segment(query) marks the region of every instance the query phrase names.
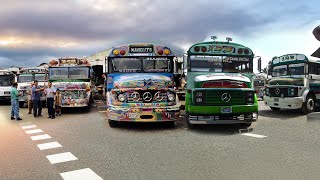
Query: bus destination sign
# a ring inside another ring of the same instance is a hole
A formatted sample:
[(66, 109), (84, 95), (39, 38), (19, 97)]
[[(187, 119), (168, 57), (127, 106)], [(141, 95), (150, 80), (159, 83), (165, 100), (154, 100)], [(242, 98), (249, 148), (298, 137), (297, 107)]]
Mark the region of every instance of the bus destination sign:
[(133, 46), (129, 47), (129, 53), (153, 53), (153, 46), (142, 46), (144, 47), (140, 46)]

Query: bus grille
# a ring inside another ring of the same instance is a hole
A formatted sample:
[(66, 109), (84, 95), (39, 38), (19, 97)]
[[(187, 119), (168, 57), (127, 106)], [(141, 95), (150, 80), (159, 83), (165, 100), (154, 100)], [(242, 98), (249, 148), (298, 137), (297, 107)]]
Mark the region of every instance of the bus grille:
[(269, 92), (272, 97), (288, 97), (288, 88), (286, 87), (284, 88), (269, 88)]
[[(227, 105), (225, 106), (232, 105), (242, 105), (246, 104), (245, 99), (245, 95), (244, 91), (229, 91), (225, 90), (223, 91), (217, 90), (219, 91), (207, 91), (205, 96), (205, 104), (208, 105), (215, 105), (222, 106)], [(222, 95), (226, 93), (229, 94), (231, 98), (229, 101), (224, 100), (222, 99)]]

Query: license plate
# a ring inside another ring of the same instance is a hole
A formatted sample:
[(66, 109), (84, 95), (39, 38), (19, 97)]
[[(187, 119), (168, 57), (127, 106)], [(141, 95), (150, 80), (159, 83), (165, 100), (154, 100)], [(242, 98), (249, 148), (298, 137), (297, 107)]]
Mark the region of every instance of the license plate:
[(232, 107), (222, 107), (221, 109), (221, 113), (232, 113)]
[(4, 94), (10, 94), (10, 92), (4, 92)]
[(129, 118), (137, 118), (139, 115), (139, 113), (129, 113)]
[(276, 102), (279, 102), (279, 98), (274, 98), (275, 103)]

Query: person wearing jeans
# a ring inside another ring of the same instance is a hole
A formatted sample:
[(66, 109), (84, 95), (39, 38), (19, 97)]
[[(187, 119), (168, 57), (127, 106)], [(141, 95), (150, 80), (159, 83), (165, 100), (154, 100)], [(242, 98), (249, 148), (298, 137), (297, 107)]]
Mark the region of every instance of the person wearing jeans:
[(32, 88), (32, 95), (33, 105), (33, 109), (34, 117), (39, 117), (43, 116), (41, 114), (42, 109), (41, 96), (41, 92), (44, 91), (44, 88), (40, 88), (38, 85), (38, 81), (36, 79), (34, 82), (34, 86)]
[(48, 118), (50, 118), (54, 119), (55, 118), (55, 114), (53, 106), (54, 104), (54, 97), (55, 91), (56, 91), (54, 87), (52, 87), (52, 82), (48, 82), (48, 86), (45, 90), (45, 92), (47, 99), (48, 116)]
[(20, 95), (17, 90), (18, 83), (17, 85), (16, 81), (15, 84), (14, 82), (10, 91), (11, 97), (11, 107), (12, 105), (11, 114), (11, 120), (15, 120), (16, 119), (17, 121), (22, 120), (19, 115), (19, 103), (18, 96), (21, 96), (21, 92)]

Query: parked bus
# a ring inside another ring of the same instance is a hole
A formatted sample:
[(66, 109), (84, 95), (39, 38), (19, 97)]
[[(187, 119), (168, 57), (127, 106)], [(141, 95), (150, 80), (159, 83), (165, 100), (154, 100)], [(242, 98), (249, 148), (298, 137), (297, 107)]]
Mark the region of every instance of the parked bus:
[(180, 103), (175, 90), (174, 75), (174, 55), (169, 47), (152, 44), (129, 44), (113, 48), (106, 59), (106, 63), (108, 68), (107, 77), (107, 104), (108, 108), (107, 113), (107, 117), (110, 127), (116, 127), (119, 121), (132, 122), (166, 122), (171, 125), (180, 117)]
[(52, 60), (49, 64), (49, 80), (55, 88), (60, 90), (62, 97), (62, 108), (69, 107), (86, 107), (88, 110), (92, 101), (93, 76), (93, 71), (89, 63), (86, 59), (82, 58), (70, 57), (64, 57), (66, 58), (61, 58), (57, 60)]
[(12, 84), (15, 80), (15, 74), (7, 70), (3, 69), (4, 70), (0, 70), (0, 101), (9, 101), (11, 98), (10, 91)]
[(243, 45), (229, 42), (232, 38), (227, 38), (228, 42), (215, 41), (213, 36), (213, 41), (197, 43), (191, 46), (187, 52), (187, 87), (185, 111), (186, 113), (185, 117), (189, 128), (194, 128), (194, 125), (201, 124), (238, 124), (242, 127), (247, 127), (258, 118), (258, 104), (256, 94), (253, 85), (254, 74), (253, 73), (253, 63), (254, 55), (251, 49)]
[[(19, 97), (19, 105), (21, 108), (25, 106), (27, 103), (27, 95), (28, 97), (27, 91), (29, 87), (30, 89), (31, 83), (33, 83), (36, 79), (39, 83), (38, 84), (42, 89), (45, 85), (46, 80), (47, 82), (47, 68), (39, 67), (31, 67), (27, 68), (22, 68), (19, 72), (17, 76), (18, 84), (18, 91), (22, 92), (24, 94), (23, 95)], [(42, 94), (41, 99), (43, 106), (44, 106), (46, 102), (46, 98), (43, 92)]]
[(263, 73), (258, 73), (260, 74), (256, 74), (254, 78), (254, 88), (256, 92), (257, 96), (257, 98), (262, 99), (263, 99), (265, 89), (265, 85), (266, 86), (268, 81), (267, 80), (267, 74)]
[(303, 113), (307, 114), (314, 111), (316, 107), (316, 102), (320, 100), (320, 59), (318, 58), (309, 59), (308, 57), (302, 54), (287, 54), (282, 56), (273, 58), (271, 62), (270, 69), (269, 73), (272, 77), (265, 91), (264, 101), (266, 105), (270, 107), (273, 111), (278, 111), (283, 108), (288, 109), (301, 109)]

